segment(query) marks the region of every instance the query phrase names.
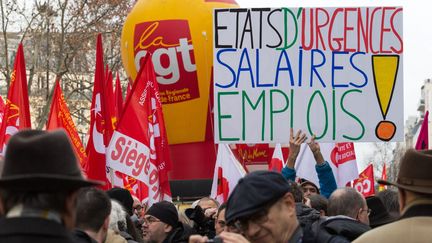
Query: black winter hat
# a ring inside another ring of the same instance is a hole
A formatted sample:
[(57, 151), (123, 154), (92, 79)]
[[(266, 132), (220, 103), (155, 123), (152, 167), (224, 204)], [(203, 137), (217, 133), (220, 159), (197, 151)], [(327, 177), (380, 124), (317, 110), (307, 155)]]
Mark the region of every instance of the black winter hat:
[(162, 201), (154, 204), (147, 210), (146, 215), (150, 215), (169, 225), (170, 225), (174, 228), (176, 228), (178, 224), (179, 220), (178, 213), (176, 207), (170, 202), (166, 201)]
[(130, 216), (134, 215), (133, 214), (133, 199), (130, 193), (127, 189), (119, 188), (113, 188), (109, 190), (108, 189), (107, 193), (111, 199), (113, 199), (119, 202), (125, 209), (129, 215)]
[(272, 201), (276, 201), (288, 192), (291, 192), (291, 187), (287, 180), (279, 173), (271, 171), (255, 171), (240, 179), (237, 185), (234, 189), (227, 202), (226, 211), (226, 215), (225, 215), (227, 223), (231, 223), (240, 218), (250, 216), (261, 210), (265, 206)]

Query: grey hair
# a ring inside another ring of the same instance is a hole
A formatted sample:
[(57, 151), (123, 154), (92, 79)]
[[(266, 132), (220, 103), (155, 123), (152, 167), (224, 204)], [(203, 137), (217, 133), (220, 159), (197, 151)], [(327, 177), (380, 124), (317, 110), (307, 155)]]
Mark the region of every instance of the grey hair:
[(111, 199), (112, 206), (110, 215), (110, 219), (109, 228), (116, 232), (125, 231), (127, 226), (126, 220), (126, 216), (127, 214), (125, 210), (119, 202), (115, 200)]
[(360, 209), (364, 207), (366, 203), (364, 198), (357, 190), (353, 188), (346, 187), (338, 189), (332, 193), (329, 199), (327, 211), (329, 216), (344, 215), (355, 219), (357, 216)]

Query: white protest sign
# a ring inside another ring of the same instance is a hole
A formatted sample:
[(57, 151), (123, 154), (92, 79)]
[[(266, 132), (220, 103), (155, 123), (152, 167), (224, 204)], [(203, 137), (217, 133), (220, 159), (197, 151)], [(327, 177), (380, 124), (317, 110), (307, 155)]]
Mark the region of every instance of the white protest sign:
[(352, 7), (350, 8), (298, 8), (218, 9), (214, 11), (213, 27), (214, 31), (214, 105), (215, 141), (219, 143), (285, 143), (289, 141), (290, 127), (306, 131), (309, 136), (315, 134), (319, 142), (403, 141), (403, 48), (402, 21), (403, 9), (399, 7)]

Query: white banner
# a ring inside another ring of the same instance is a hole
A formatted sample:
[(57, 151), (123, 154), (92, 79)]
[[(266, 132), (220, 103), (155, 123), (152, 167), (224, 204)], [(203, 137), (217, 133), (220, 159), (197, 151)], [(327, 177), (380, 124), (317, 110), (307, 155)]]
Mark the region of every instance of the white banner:
[(117, 131), (115, 131), (112, 137), (106, 154), (107, 162), (107, 166), (115, 170), (135, 178), (143, 182), (149, 186), (149, 181), (158, 181), (158, 172), (156, 166), (149, 161), (150, 150), (147, 146), (140, 142)]

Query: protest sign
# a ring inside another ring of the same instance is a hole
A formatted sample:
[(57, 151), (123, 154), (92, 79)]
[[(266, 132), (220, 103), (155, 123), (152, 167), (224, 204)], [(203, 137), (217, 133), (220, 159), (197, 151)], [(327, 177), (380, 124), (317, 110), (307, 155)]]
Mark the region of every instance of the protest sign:
[(214, 11), (213, 29), (214, 33), (214, 101), (215, 141), (221, 143), (286, 143), (289, 139), (289, 131), (291, 127), (305, 131), (310, 135), (315, 134), (318, 142), (403, 141), (403, 50), (402, 19), (403, 9), (399, 7), (350, 7), (348, 8), (290, 8), (218, 9)]

